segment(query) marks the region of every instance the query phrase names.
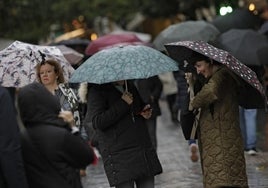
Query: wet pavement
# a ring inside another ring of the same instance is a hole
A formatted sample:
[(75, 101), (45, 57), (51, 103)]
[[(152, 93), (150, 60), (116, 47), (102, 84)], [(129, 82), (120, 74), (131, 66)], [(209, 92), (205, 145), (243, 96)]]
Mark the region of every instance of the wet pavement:
[[(190, 155), (187, 141), (184, 138), (180, 126), (173, 124), (170, 120), (165, 101), (161, 101), (160, 103), (163, 115), (158, 118), (157, 132), (158, 144), (158, 155), (163, 168), (163, 173), (155, 177), (155, 188), (203, 188), (200, 161), (193, 163), (188, 156)], [(245, 154), (246, 158), (248, 178), (250, 188), (268, 188), (268, 152), (266, 152), (259, 150), (258, 155), (254, 156), (249, 156)], [(110, 188), (103, 169), (102, 163), (101, 159), (96, 166), (89, 166), (87, 169), (87, 176), (81, 179), (85, 188)]]

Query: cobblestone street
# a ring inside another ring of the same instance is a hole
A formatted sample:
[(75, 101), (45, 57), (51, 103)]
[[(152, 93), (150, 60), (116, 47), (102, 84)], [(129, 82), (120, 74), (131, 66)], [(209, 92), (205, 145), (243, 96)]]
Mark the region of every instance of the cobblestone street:
[[(200, 161), (194, 163), (190, 160), (189, 155), (189, 150), (187, 141), (183, 137), (180, 127), (171, 123), (165, 102), (161, 101), (162, 116), (158, 120), (158, 154), (163, 167), (163, 174), (156, 176), (155, 180), (156, 188), (202, 188), (202, 175), (201, 170)], [(247, 166), (247, 170), (250, 188), (268, 188), (268, 153), (259, 151), (257, 156), (246, 156)], [(88, 167), (87, 172), (87, 176), (82, 179), (83, 184), (85, 188), (108, 188), (109, 186), (102, 165), (101, 159), (97, 165)]]

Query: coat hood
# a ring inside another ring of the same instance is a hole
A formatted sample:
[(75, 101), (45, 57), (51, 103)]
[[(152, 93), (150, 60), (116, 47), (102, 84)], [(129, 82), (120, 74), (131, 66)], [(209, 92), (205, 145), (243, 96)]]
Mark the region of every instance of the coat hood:
[(23, 87), (19, 90), (18, 97), (18, 107), (20, 112), (21, 118), (26, 127), (27, 127), (39, 124), (47, 124), (59, 126), (64, 126), (68, 125), (62, 120), (64, 119), (59, 118), (58, 115), (61, 109), (60, 103), (58, 99), (53, 95), (41, 84), (36, 82)]

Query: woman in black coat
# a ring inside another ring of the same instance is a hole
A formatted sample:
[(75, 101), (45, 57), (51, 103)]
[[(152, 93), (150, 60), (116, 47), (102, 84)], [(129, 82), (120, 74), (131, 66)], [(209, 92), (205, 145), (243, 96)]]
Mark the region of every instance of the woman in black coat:
[(132, 82), (128, 81), (127, 87), (126, 89), (124, 81), (117, 81), (119, 82), (99, 85), (94, 85), (89, 89), (88, 98), (88, 114), (97, 133), (98, 147), (104, 162), (104, 167), (110, 186), (114, 186), (117, 188), (132, 188), (136, 182), (137, 188), (154, 188), (154, 176), (162, 172), (162, 168), (154, 147), (152, 145), (145, 122), (145, 118), (149, 118), (151, 114), (151, 110), (144, 103), (141, 99), (136, 88)]
[[(58, 99), (54, 96), (40, 83), (33, 83), (20, 89), (18, 97), (18, 104), (21, 117), (26, 129), (22, 135), (22, 150), (24, 162), (29, 185), (30, 188), (82, 188), (79, 172), (79, 169), (90, 164), (93, 160), (94, 155), (92, 150), (88, 146), (80, 137), (71, 133), (71, 131), (75, 131), (75, 129), (71, 129), (74, 124), (73, 118), (62, 119), (60, 114), (61, 108)], [(70, 122), (72, 122), (70, 127)]]

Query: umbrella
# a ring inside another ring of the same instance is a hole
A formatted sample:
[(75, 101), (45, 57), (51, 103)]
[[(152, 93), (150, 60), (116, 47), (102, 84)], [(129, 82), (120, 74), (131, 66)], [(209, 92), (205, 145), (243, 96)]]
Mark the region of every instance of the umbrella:
[(164, 44), (174, 42), (188, 40), (195, 40), (212, 41), (216, 39), (216, 38), (220, 33), (217, 28), (208, 22), (201, 20), (197, 21), (187, 21), (171, 25), (159, 33), (153, 42), (153, 44), (155, 48), (161, 51), (165, 50)]
[(263, 35), (258, 33), (258, 32), (251, 29), (230, 29), (230, 30), (220, 35), (215, 42), (216, 46), (224, 50), (229, 52), (238, 59), (238, 60), (247, 65), (261, 65), (261, 64), (258, 57), (257, 51), (262, 48), (268, 46), (268, 42), (267, 38)]
[(178, 70), (178, 66), (176, 62), (169, 57), (162, 53), (150, 47), (139, 45), (127, 45), (125, 46), (119, 46), (106, 49), (100, 51), (93, 55), (89, 58), (80, 66), (75, 70), (69, 81), (69, 82), (78, 83), (85, 82), (99, 84), (107, 83), (122, 80), (146, 78), (166, 72), (169, 72)]
[(165, 45), (170, 56), (180, 62), (189, 59), (193, 53), (193, 52), (197, 52), (206, 56), (224, 65), (236, 74), (240, 78), (242, 84), (240, 89), (239, 100), (239, 104), (245, 108), (259, 108), (266, 107), (266, 98), (264, 90), (256, 75), (256, 73), (242, 63), (228, 52), (224, 50), (215, 47), (203, 41), (182, 41), (180, 42), (170, 43)]
[(110, 33), (111, 34), (134, 34), (141, 40), (145, 42), (150, 42), (152, 37), (150, 34), (146, 33), (137, 32), (124, 30), (120, 29), (116, 30), (115, 30)]
[(223, 16), (219, 16), (214, 19), (211, 23), (222, 33), (234, 28), (239, 29), (255, 29), (259, 27), (263, 21), (262, 20), (259, 16), (260, 15), (255, 15), (247, 9), (243, 8), (237, 8), (239, 9), (235, 9), (232, 13), (227, 14)]
[(131, 44), (135, 45), (135, 44), (139, 45), (142, 44), (146, 44), (146, 43), (139, 39), (135, 34), (128, 33), (125, 33), (121, 34), (108, 34), (98, 38), (90, 43), (87, 47), (85, 51), (85, 54), (88, 55), (92, 55), (95, 53), (108, 47), (111, 47), (115, 45), (126, 44)]
[(55, 43), (49, 44), (51, 45), (64, 45), (71, 48), (80, 53), (84, 54), (86, 47), (89, 45), (90, 41), (90, 40), (83, 38), (73, 38), (65, 40), (63, 40)]
[(258, 50), (257, 49), (257, 53), (258, 59), (262, 65), (266, 65), (267, 67), (268, 63), (268, 46), (262, 48)]
[(268, 34), (268, 20), (266, 21), (262, 24), (258, 30), (258, 33), (262, 34), (267, 36)]
[(66, 59), (71, 65), (75, 65), (77, 64), (83, 59), (84, 55), (78, 52), (71, 48), (64, 45), (59, 45), (55, 47), (59, 48), (62, 53)]
[(63, 40), (61, 41), (56, 43), (56, 45), (65, 45), (69, 47), (76, 46), (86, 46), (91, 42), (87, 39), (77, 38), (71, 38), (73, 39)]
[(68, 61), (64, 57), (60, 50), (58, 48), (51, 46), (45, 46), (35, 45), (18, 41), (14, 41), (11, 45), (4, 49), (0, 51), (0, 85), (7, 87), (22, 87), (26, 85), (35, 81), (36, 79), (36, 72), (35, 68), (37, 64), (41, 62), (45, 59), (53, 59), (60, 63), (66, 80), (68, 79), (74, 70)]

